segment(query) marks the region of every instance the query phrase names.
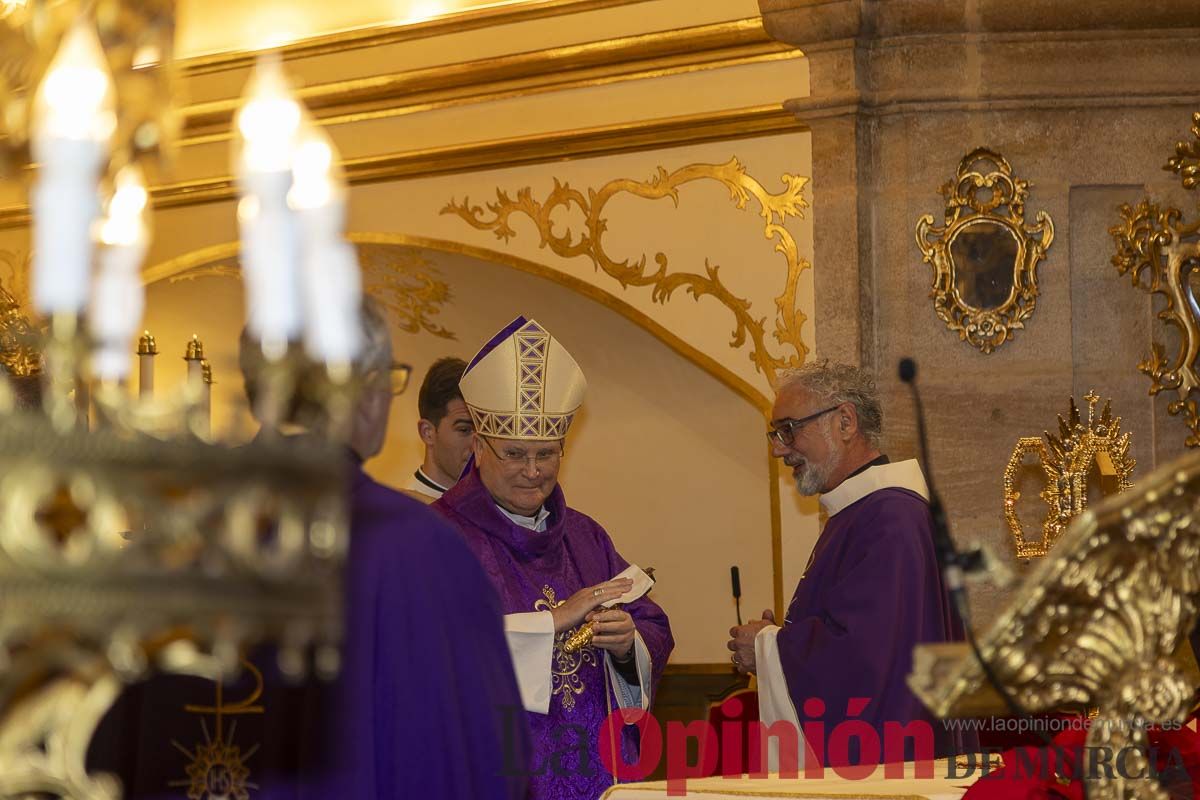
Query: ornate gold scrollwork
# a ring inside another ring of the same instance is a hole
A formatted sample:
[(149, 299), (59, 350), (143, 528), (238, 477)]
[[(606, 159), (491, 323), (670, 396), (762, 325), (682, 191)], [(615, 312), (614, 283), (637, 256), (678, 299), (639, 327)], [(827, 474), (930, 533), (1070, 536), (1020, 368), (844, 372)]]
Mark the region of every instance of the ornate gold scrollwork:
[[(1059, 436), (1045, 432), (1045, 440), (1037, 437), (1023, 437), (1018, 440), (1004, 473), (1004, 515), (1015, 543), (1018, 559), (1046, 556), (1072, 519), (1084, 511), (1088, 501), (1088, 478), (1093, 466), (1099, 467), (1103, 494), (1107, 495), (1129, 490), (1136, 461), (1129, 456), (1130, 433), (1120, 431), (1121, 419), (1112, 417), (1110, 401), (1106, 402), (1098, 420), (1095, 413), (1099, 397), (1093, 393), (1084, 396), (1088, 403), (1088, 418), (1085, 424), (1072, 397), (1068, 419), (1058, 416)], [(1038, 541), (1027, 540), (1017, 513), (1017, 504), (1021, 496), (1016, 487), (1017, 473), (1030, 453), (1038, 455), (1046, 480), (1039, 497), (1049, 506), (1042, 527), (1042, 538)]]
[[(1153, 342), (1149, 356), (1136, 367), (1151, 379), (1150, 395), (1156, 395), (1163, 390), (1174, 390), (1177, 396), (1168, 405), (1168, 414), (1183, 417), (1190, 432), (1184, 443), (1189, 447), (1200, 447), (1200, 364), (1200, 311), (1193, 282), (1200, 273), (1200, 218), (1190, 223), (1183, 222), (1183, 211), (1173, 207), (1162, 207), (1145, 198), (1134, 207), (1124, 203), (1119, 210), (1123, 223), (1109, 229), (1118, 250), (1111, 260), (1122, 275), (1130, 275), (1134, 285), (1166, 299), (1166, 305), (1157, 315), (1167, 328), (1174, 328), (1179, 337), (1179, 346), (1169, 359), (1162, 344)], [(1198, 111), (1193, 117), (1192, 132), (1197, 141), (1177, 143), (1175, 156), (1170, 159), (1165, 169), (1179, 173), (1184, 188), (1194, 190), (1200, 180), (1200, 115)]]
[(938, 317), (962, 339), (986, 354), (1008, 341), (1034, 312), (1038, 292), (1037, 267), (1054, 239), (1054, 223), (1045, 211), (1038, 211), (1033, 225), (1026, 224), (1024, 206), (1028, 193), (1028, 182), (1014, 177), (1009, 163), (1000, 154), (980, 147), (962, 158), (955, 178), (938, 189), (946, 199), (945, 225), (937, 227), (933, 215), (923, 215), (916, 225), (916, 240), (925, 261), (935, 269), (931, 296)]
[[(774, 195), (748, 174), (735, 157), (724, 164), (693, 164), (671, 172), (660, 166), (655, 177), (648, 181), (616, 179), (584, 194), (557, 180), (545, 202), (535, 201), (529, 186), (518, 191), (515, 199), (498, 188), (496, 201), (486, 204), (491, 217), (484, 219), (484, 210), (465, 197), (461, 203), (451, 200), (440, 213), (457, 215), (477, 230), (490, 230), (506, 243), (517, 234), (508, 221), (513, 214), (526, 215), (537, 227), (542, 243), (561, 258), (588, 257), (598, 269), (617, 280), (623, 286), (651, 286), (653, 301), (665, 303), (678, 288), (684, 287), (693, 297), (712, 296), (734, 315), (735, 327), (730, 344), (734, 349), (742, 347), (749, 337), (753, 348), (749, 359), (771, 380), (778, 369), (802, 365), (808, 351), (800, 336), (806, 316), (795, 306), (800, 274), (812, 265), (799, 256), (797, 243), (784, 224), (788, 217), (801, 217), (808, 204), (802, 195), (809, 178), (786, 174), (781, 177), (786, 189)], [(602, 241), (608, 223), (602, 215), (606, 204), (615, 196), (625, 192), (648, 200), (668, 197), (678, 206), (681, 185), (709, 179), (724, 184), (737, 208), (744, 209), (751, 195), (758, 202), (766, 239), (775, 241), (775, 250), (787, 260), (787, 275), (783, 291), (775, 300), (776, 314), (773, 336), (779, 344), (795, 352), (781, 357), (768, 352), (766, 319), (750, 315), (751, 302), (735, 296), (719, 279), (718, 266), (705, 262), (705, 274), (669, 271), (666, 253), (655, 253), (656, 270), (648, 272), (645, 254), (635, 261), (616, 261), (605, 251)], [(575, 206), (585, 215), (585, 229), (575, 241), (569, 229), (560, 235), (554, 232), (553, 212)]]
[[(1085, 745), (1119, 755), (1127, 764), (1121, 771), (1088, 770), (1087, 796), (1093, 800), (1167, 800), (1169, 794), (1153, 780), (1146, 780), (1148, 744), (1145, 724), (1182, 723), (1192, 706), (1193, 686), (1171, 656), (1194, 628), (1200, 597), (1200, 452), (1193, 452), (1156, 470), (1128, 491), (1095, 504), (1073, 520), (1053, 551), (1039, 562), (998, 619), (978, 641), (981, 655), (1019, 704), (1028, 711), (1100, 708), (1100, 714), (1090, 722)], [(936, 716), (978, 716), (1003, 712), (1004, 706), (966, 644), (919, 645), (908, 684)]]

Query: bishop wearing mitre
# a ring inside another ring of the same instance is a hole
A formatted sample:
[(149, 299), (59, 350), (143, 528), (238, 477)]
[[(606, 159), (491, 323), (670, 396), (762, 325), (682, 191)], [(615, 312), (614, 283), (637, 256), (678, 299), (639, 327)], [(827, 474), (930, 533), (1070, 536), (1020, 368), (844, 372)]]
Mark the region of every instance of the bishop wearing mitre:
[[(458, 483), (432, 506), (458, 526), (500, 595), (505, 631), (532, 740), (531, 786), (533, 798), (597, 798), (613, 781), (598, 753), (599, 728), (613, 709), (648, 708), (674, 642), (666, 614), (646, 594), (653, 581), (621, 557), (603, 526), (568, 505), (557, 477), (564, 458), (567, 433), (584, 399), (586, 383), (580, 367), (559, 341), (535, 321), (519, 317), (490, 339), (468, 364), (459, 385), (477, 430), (473, 455)], [(618, 757), (631, 764), (637, 760), (637, 733), (633, 725), (622, 725)]]

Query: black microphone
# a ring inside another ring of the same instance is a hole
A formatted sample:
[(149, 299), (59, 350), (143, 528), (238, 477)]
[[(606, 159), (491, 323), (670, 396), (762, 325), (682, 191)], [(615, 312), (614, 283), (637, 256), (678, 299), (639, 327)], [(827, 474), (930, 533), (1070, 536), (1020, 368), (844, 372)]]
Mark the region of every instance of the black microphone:
[[(901, 381), (909, 385), (915, 404), (919, 443), (929, 495), (929, 505), (933, 522), (934, 544), (938, 563), (949, 594), (957, 610), (962, 600), (964, 560), (957, 552), (951, 536), (943, 505), (934, 485), (923, 407), (916, 382), (917, 366), (912, 358), (902, 358), (899, 364), (899, 376)], [(964, 615), (960, 612), (959, 617), (965, 622)]]
[(740, 599), (741, 595), (740, 576), (739, 568), (733, 565), (730, 569), (730, 573), (732, 588), (732, 594), (735, 600), (735, 604), (737, 612), (737, 621), (738, 625), (743, 625), (740, 610)]
[[(982, 570), (985, 565), (982, 551), (977, 548), (960, 554), (955, 548), (941, 500), (934, 487), (923, 408), (916, 381), (917, 367), (913, 358), (902, 358), (899, 364), (899, 376), (901, 381), (909, 385), (915, 402), (919, 442), (929, 494), (929, 504), (933, 525), (934, 545), (945, 587), (955, 613), (962, 625), (964, 634), (971, 651), (983, 670), (985, 676), (1015, 716), (1029, 721), (1029, 716), (1009, 690), (999, 679), (990, 663), (982, 656), (971, 625), (969, 609), (964, 584), (964, 575)], [(1048, 747), (1051, 742), (1049, 736), (1035, 727), (1030, 728), (1036, 730)]]

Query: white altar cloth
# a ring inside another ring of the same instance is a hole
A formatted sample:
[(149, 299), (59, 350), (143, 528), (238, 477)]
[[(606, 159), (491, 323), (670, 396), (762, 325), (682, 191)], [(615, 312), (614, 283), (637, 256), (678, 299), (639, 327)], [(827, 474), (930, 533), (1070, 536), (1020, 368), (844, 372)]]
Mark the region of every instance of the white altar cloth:
[[(931, 780), (912, 777), (912, 765), (906, 765), (906, 777), (886, 779), (881, 765), (871, 777), (859, 780), (848, 780), (837, 776), (832, 769), (826, 769), (823, 778), (782, 779), (776, 776), (761, 778), (730, 778), (718, 777), (687, 779), (686, 794), (677, 796), (696, 797), (700, 800), (745, 800), (749, 797), (764, 800), (800, 798), (807, 800), (857, 800), (960, 800), (968, 787), (978, 776), (956, 779), (947, 778), (947, 763), (942, 760), (934, 763), (934, 776)], [(619, 784), (606, 791), (601, 800), (662, 800), (667, 797), (667, 782), (654, 782)]]

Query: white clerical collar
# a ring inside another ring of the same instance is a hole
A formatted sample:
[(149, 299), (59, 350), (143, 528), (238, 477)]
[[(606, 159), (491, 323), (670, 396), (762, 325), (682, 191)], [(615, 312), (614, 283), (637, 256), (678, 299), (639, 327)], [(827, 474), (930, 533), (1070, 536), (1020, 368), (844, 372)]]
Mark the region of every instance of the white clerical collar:
[(447, 492), (448, 488), (441, 485), (428, 476), (424, 471), (422, 467), (418, 467), (413, 476), (414, 479), (409, 488), (423, 495), (437, 499)]
[(509, 511), (498, 504), (495, 506), (509, 519), (514, 523), (535, 532), (545, 532), (547, 520), (550, 515), (543, 505), (535, 516), (527, 516), (514, 513)]
[(927, 485), (917, 460), (908, 460), (900, 462), (873, 466), (845, 480), (835, 488), (821, 495), (819, 503), (830, 518), (850, 505), (878, 490), (889, 488), (899, 488), (912, 491), (928, 501), (929, 495)]

